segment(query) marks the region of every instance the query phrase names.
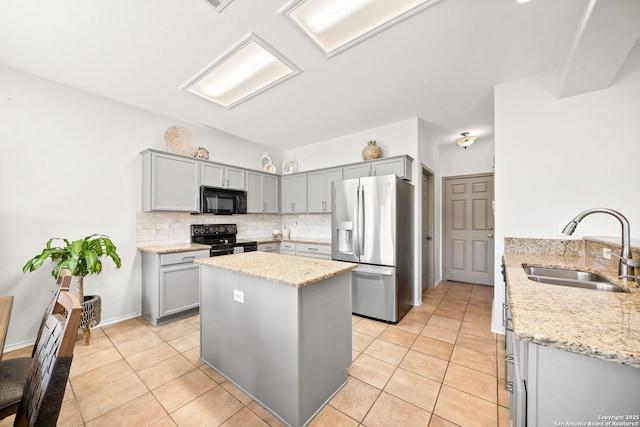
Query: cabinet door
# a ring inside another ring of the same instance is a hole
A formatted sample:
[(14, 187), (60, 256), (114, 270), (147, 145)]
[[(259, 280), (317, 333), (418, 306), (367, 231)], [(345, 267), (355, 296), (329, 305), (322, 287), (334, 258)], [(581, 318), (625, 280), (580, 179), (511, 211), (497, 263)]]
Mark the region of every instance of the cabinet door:
[(265, 207), (264, 210), (265, 213), (278, 213), (278, 178), (275, 176), (264, 176), (264, 181), (263, 202)]
[(199, 162), (188, 158), (176, 157), (157, 153), (153, 153), (151, 172), (151, 210), (199, 212)]
[(247, 172), (247, 213), (263, 213), (265, 208), (263, 201), (263, 196), (264, 178), (262, 174), (251, 172)]
[(395, 158), (397, 159), (381, 160), (377, 160), (372, 163), (372, 174), (377, 176), (394, 174), (401, 178), (404, 178), (406, 174), (405, 166), (405, 162), (403, 158)]
[(245, 178), (246, 174), (245, 170), (237, 168), (230, 167), (226, 167), (226, 181), (225, 185), (227, 188), (241, 190), (246, 190), (246, 185)]
[(282, 200), (281, 213), (305, 213), (307, 210), (307, 174), (299, 174), (297, 175), (290, 175), (282, 178)]
[(360, 165), (355, 165), (347, 166), (343, 168), (343, 173), (344, 179), (348, 179), (366, 177), (371, 175), (371, 164), (368, 163)]
[(160, 309), (159, 315), (160, 317), (183, 311), (191, 308), (198, 307), (199, 303), (199, 264), (189, 264), (160, 269)]
[(342, 169), (335, 169), (331, 170), (327, 170), (325, 174), (325, 197), (324, 212), (332, 212), (331, 199), (332, 199), (331, 194), (332, 184), (334, 181), (338, 181), (342, 180), (343, 174)]
[(318, 171), (316, 172), (307, 173), (307, 185), (308, 207), (308, 213), (318, 213), (325, 212), (326, 193), (325, 190), (325, 171)]
[(201, 163), (201, 185), (213, 187), (224, 187), (224, 167), (221, 165), (206, 163)]

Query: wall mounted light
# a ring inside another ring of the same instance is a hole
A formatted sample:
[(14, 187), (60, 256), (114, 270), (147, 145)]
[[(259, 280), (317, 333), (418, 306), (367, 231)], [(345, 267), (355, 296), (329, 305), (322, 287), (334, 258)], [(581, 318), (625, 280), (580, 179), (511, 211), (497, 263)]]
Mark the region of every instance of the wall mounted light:
[(477, 137), (476, 136), (472, 136), (469, 132), (463, 132), (459, 138), (455, 139), (455, 143), (459, 146), (464, 148), (465, 149), (473, 143)]

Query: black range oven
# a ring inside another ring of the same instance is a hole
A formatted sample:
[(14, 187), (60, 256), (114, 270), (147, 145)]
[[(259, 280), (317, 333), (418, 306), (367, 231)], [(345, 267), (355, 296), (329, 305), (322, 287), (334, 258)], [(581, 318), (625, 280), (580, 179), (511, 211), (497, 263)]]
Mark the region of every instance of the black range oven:
[(252, 241), (240, 240), (236, 239), (237, 232), (237, 228), (236, 224), (195, 224), (191, 226), (191, 243), (197, 243), (211, 246), (210, 252), (210, 256), (218, 256), (244, 252), (257, 251), (257, 241)]

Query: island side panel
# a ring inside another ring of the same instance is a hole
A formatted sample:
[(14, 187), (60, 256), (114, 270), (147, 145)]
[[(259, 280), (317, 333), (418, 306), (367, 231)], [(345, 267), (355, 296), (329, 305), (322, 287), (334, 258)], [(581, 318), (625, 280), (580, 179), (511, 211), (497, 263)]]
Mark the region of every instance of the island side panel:
[[(298, 289), (219, 269), (201, 266), (201, 359), (214, 368), (288, 423), (293, 426), (299, 418), (298, 319)], [(234, 302), (234, 289), (244, 293), (244, 303)]]
[(352, 361), (351, 271), (313, 284), (300, 288), (300, 356), (301, 414), (303, 423), (309, 420), (348, 380), (347, 370)]

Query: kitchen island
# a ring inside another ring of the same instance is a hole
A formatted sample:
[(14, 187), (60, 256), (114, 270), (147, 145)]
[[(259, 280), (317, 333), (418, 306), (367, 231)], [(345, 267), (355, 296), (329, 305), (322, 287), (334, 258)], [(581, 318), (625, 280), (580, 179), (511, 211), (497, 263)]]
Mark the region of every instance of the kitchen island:
[(250, 252), (196, 260), (200, 267), (201, 359), (278, 417), (285, 424), (295, 427), (306, 425), (347, 381), (347, 369), (351, 362), (351, 271), (356, 264), (296, 257), (264, 252)]

